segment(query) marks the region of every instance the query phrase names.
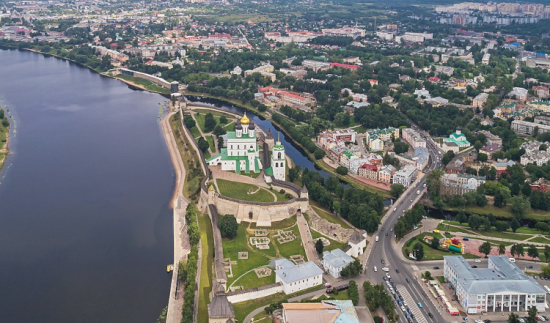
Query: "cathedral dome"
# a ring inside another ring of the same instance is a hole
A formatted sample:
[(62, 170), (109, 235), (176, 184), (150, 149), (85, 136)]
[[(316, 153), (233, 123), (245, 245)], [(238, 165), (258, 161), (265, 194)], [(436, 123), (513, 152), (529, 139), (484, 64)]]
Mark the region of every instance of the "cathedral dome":
[(240, 123), (237, 123), (235, 126), (235, 130), (242, 130), (242, 127)]
[(243, 118), (239, 121), (241, 121), (241, 124), (246, 125), (247, 125), (250, 123), (250, 119), (247, 116), (245, 111)]
[(255, 126), (254, 123), (251, 122), (249, 126), (249, 130), (255, 130)]

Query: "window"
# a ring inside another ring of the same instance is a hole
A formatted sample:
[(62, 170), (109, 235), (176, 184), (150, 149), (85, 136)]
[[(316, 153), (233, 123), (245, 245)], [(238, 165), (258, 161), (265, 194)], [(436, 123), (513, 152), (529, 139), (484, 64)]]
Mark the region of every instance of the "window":
[(278, 159), (281, 159), (281, 152), (279, 152), (278, 155)]

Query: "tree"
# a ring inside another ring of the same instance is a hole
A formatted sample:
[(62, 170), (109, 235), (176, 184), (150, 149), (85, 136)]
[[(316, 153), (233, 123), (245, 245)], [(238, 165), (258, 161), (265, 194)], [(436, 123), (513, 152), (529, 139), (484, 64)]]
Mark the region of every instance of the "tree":
[(323, 252), (324, 246), (321, 240), (322, 239), (318, 239), (315, 244), (315, 248), (318, 254), (322, 254)]
[(221, 217), (219, 224), (220, 232), (222, 236), (222, 237), (232, 239), (236, 237), (237, 236), (238, 226), (236, 219), (234, 215), (226, 214), (225, 216)]
[(438, 249), (440, 245), (439, 243), (439, 239), (435, 237), (434, 236), (434, 240), (433, 238), (430, 245), (433, 249)]
[(504, 221), (496, 221), (495, 223), (495, 227), (497, 231), (502, 232), (508, 230), (510, 228), (510, 224), (508, 222)]
[(543, 222), (537, 222), (535, 226), (535, 228), (543, 233), (550, 231), (550, 227), (547, 223)]
[(456, 222), (457, 220), (460, 224), (465, 223), (469, 220), (468, 219), (465, 212), (463, 211), (459, 211), (456, 218)]
[(425, 276), (423, 277), (427, 280), (433, 280), (433, 278), (430, 271), (426, 271), (423, 276)]
[(528, 211), (530, 210), (531, 206), (529, 202), (524, 196), (520, 197), (518, 196), (513, 198), (511, 209), (512, 212), (516, 218), (521, 219), (525, 216)]
[(341, 270), (341, 276), (345, 278), (354, 277), (361, 273), (363, 268), (358, 259), (355, 259), (354, 262), (350, 263), (345, 267)]
[(316, 148), (314, 151), (314, 155), (315, 159), (320, 160), (318, 159), (322, 159), (325, 155), (325, 154), (324, 150), (320, 149), (321, 148)]
[(525, 253), (524, 246), (523, 244), (517, 244), (516, 250), (517, 254), (519, 257), (523, 257)]
[(220, 125), (216, 125), (213, 130), (213, 134), (219, 137), (220, 136), (224, 135), (225, 133), (226, 135), (226, 132), (224, 128)]
[(550, 257), (550, 246), (546, 245), (545, 244), (544, 254), (546, 261), (549, 261)]
[(189, 129), (190, 129), (196, 126), (196, 123), (194, 119), (190, 116), (186, 116), (184, 119), (184, 125)]
[(418, 242), (413, 246), (413, 253), (417, 260), (420, 261), (422, 260), (424, 256), (424, 252), (422, 243)]
[(531, 257), (534, 261), (534, 257), (535, 258), (539, 256), (539, 252), (536, 246), (534, 245), (529, 245), (527, 253), (529, 257)]
[(442, 159), (442, 163), (445, 165), (447, 165), (455, 156), (454, 152), (450, 150), (443, 155)]
[(508, 321), (506, 322), (511, 323), (521, 323), (520, 319), (519, 321), (519, 317), (518, 315), (514, 313), (510, 313), (509, 316)]
[(468, 223), (471, 229), (472, 228), (473, 230), (477, 230), (481, 227), (482, 223), (482, 219), (479, 215), (475, 214), (472, 214), (468, 219)]
[(390, 190), (391, 195), (396, 198), (397, 198), (405, 191), (405, 187), (401, 184), (397, 183), (398, 184), (392, 184)]
[(209, 149), (209, 143), (203, 138), (205, 137), (200, 137), (198, 140), (198, 146), (200, 150), (204, 153), (205, 151)]
[(212, 113), (211, 114), (210, 112), (205, 115), (205, 120), (204, 127), (206, 132), (211, 132), (217, 124), (215, 119)]
[(354, 305), (355, 306), (358, 304), (359, 296), (358, 286), (354, 280), (352, 280), (349, 282), (348, 289), (348, 295), (350, 299)]
[(220, 124), (226, 124), (228, 123), (228, 119), (224, 116), (221, 116), (219, 120)]
[(513, 233), (515, 233), (520, 226), (520, 225), (519, 221), (516, 218), (512, 219), (512, 220), (510, 224), (511, 230), (512, 228)]
[(501, 255), (505, 254), (506, 250), (506, 249), (505, 245), (501, 243), (500, 245), (499, 243), (499, 255)]
[(479, 246), (478, 250), (481, 254), (482, 252), (487, 258), (487, 256), (491, 251), (491, 243), (487, 241), (485, 242)]
[(488, 159), (488, 158), (487, 154), (483, 153), (478, 153), (478, 158), (477, 156), (478, 161), (482, 162), (486, 162)]
[(517, 245), (515, 244), (513, 245), (512, 245), (510, 249), (510, 253), (513, 258), (515, 258), (515, 257), (517, 254)]
[(550, 275), (550, 264), (546, 264), (548, 265), (542, 265), (541, 268), (542, 275), (541, 276), (545, 277), (549, 277)]
[(527, 323), (537, 323), (538, 320), (537, 319), (538, 310), (537, 310), (536, 306), (531, 306), (528, 311), (528, 316)]
[(348, 168), (342, 166), (338, 166), (336, 169), (336, 172), (341, 175), (347, 175), (348, 173)]

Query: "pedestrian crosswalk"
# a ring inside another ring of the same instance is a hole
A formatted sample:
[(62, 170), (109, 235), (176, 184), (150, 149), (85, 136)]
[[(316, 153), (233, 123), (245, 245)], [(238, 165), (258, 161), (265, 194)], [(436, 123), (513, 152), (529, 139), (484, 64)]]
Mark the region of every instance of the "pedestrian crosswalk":
[[(399, 285), (398, 284), (397, 289), (410, 310), (406, 309), (409, 315), (414, 313), (415, 320), (412, 320), (420, 323), (427, 323), (427, 321), (425, 317), (422, 313), (416, 302), (409, 293), (407, 289), (403, 285)], [(404, 321), (407, 322), (406, 318)]]

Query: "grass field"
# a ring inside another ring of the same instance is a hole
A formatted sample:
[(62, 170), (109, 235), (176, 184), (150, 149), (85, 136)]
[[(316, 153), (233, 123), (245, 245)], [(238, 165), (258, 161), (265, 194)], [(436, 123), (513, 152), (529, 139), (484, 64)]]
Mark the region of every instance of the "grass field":
[[(352, 228), (340, 218), (338, 216), (334, 215), (331, 214), (318, 207), (312, 205), (312, 207), (321, 218), (323, 218), (332, 223), (340, 224), (343, 228), (350, 229)], [(312, 204), (314, 203), (309, 203)]]
[(279, 255), (285, 258), (289, 258), (292, 255), (296, 255), (301, 254), (307, 262), (307, 257), (304, 249), (302, 245), (302, 241), (300, 237), (301, 237), (298, 226), (296, 225), (291, 228), (284, 231), (293, 231), (296, 237), (293, 241), (281, 244), (274, 238), (271, 240), (278, 245), (277, 246), (279, 253)]
[[(458, 255), (455, 253), (444, 250), (439, 249), (437, 250), (432, 248), (420, 239), (427, 233), (423, 233), (419, 235), (412, 238), (404, 244), (402, 251), (404, 256), (408, 258), (408, 253), (404, 252), (407, 248), (411, 253), (413, 248), (413, 247), (416, 242), (415, 240), (422, 242), (424, 253), (424, 257), (421, 261), (434, 260), (443, 260), (443, 256), (452, 255)], [(469, 259), (479, 258), (480, 257), (467, 253), (462, 255), (464, 258)], [(434, 236), (438, 234), (430, 234)]]
[(198, 322), (203, 323), (208, 323), (208, 314), (207, 305), (210, 301), (209, 297), (212, 287), (211, 285), (212, 281), (213, 250), (214, 250), (213, 243), (213, 239), (212, 226), (209, 217), (203, 213), (199, 213), (198, 216), (199, 228), (201, 232), (201, 245), (202, 249), (201, 270), (199, 293)]
[(312, 238), (315, 242), (318, 238), (322, 237), (326, 238), (330, 241), (330, 245), (324, 248), (325, 251), (330, 251), (335, 249), (339, 249), (343, 250), (347, 245), (347, 243), (339, 242), (335, 240), (329, 238), (318, 232), (314, 230), (311, 230)]
[[(195, 112), (199, 112), (199, 113), (195, 113), (194, 116), (197, 122), (198, 128), (199, 126), (202, 131), (202, 132), (206, 134), (211, 132), (205, 130), (205, 118), (207, 113), (212, 113), (216, 122), (217, 125), (221, 125), (223, 127), (227, 125), (225, 124), (220, 124), (220, 119), (221, 115), (225, 115), (222, 113), (218, 114), (214, 111), (202, 110), (206, 112), (202, 112), (202, 113), (198, 111), (200, 110), (195, 110)], [(226, 115), (227, 118), (231, 117), (228, 115)]]
[(224, 116), (229, 120), (234, 118), (234, 116), (230, 114), (215, 110), (203, 109), (193, 109), (194, 112), (200, 113), (202, 114), (211, 113), (214, 115), (212, 116), (219, 117)]
[[(219, 190), (222, 195), (229, 197), (248, 201), (267, 202), (274, 202), (274, 197), (268, 191), (262, 188), (258, 191), (258, 186), (250, 184), (234, 182), (221, 179), (216, 179)], [(248, 194), (249, 191), (257, 193), (254, 194)]]
[(277, 199), (277, 201), (284, 201), (291, 200), (285, 196), (287, 194), (285, 193), (281, 193), (277, 190), (273, 189), (269, 191), (276, 195)]
[(524, 240), (532, 236), (526, 234), (514, 233), (510, 229), (506, 231), (500, 232), (493, 229), (488, 231), (480, 230), (473, 230), (463, 226), (459, 227), (455, 226), (451, 226), (444, 224), (439, 224), (437, 228), (440, 230), (446, 231), (457, 232), (461, 232), (467, 234), (473, 234), (470, 232), (474, 232), (479, 235), (496, 238), (502, 239), (519, 240)]
[(165, 94), (169, 94), (170, 93), (169, 89), (160, 86), (150, 81), (143, 79), (127, 75), (126, 75), (121, 74), (116, 76), (116, 77), (133, 83), (137, 85), (142, 86), (148, 90), (151, 91)]
[[(510, 205), (502, 208), (495, 207), (494, 205), (487, 205), (483, 207), (475, 206), (470, 206), (465, 208), (464, 210), (466, 213), (482, 215), (488, 215), (492, 214), (496, 217), (509, 218), (511, 219), (513, 216), (510, 210)], [(535, 210), (531, 209), (525, 216), (526, 219), (543, 220), (545, 221), (550, 220), (550, 212), (548, 211)], [(462, 208), (453, 208), (449, 207), (448, 210), (456, 212), (462, 210)]]
[(216, 150), (213, 136), (206, 136), (206, 140), (208, 141), (210, 150), (211, 150), (214, 154)]

